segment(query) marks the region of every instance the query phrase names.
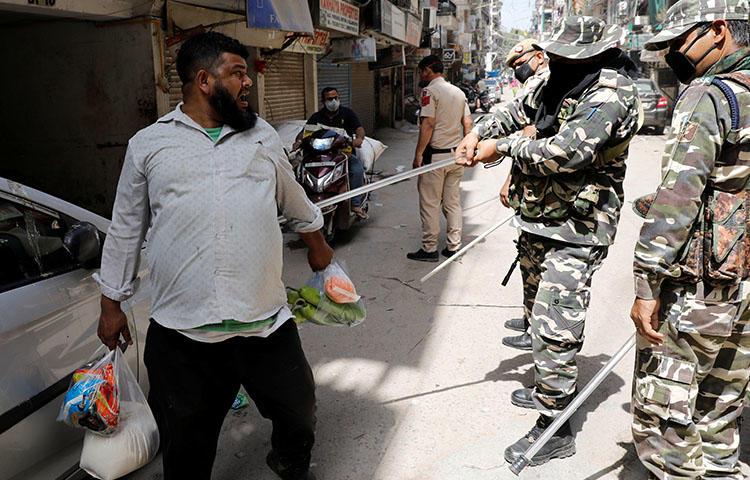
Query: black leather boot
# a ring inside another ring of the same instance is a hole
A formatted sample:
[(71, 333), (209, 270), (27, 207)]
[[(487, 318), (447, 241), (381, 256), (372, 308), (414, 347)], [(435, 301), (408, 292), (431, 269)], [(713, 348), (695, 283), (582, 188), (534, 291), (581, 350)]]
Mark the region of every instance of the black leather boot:
[[(556, 458), (565, 458), (574, 455), (576, 451), (575, 444), (575, 440), (570, 429), (569, 422), (565, 422), (560, 428), (531, 460), (529, 465), (534, 466), (540, 465)], [(512, 463), (518, 458), (525, 453), (532, 444), (537, 441), (547, 427), (552, 423), (553, 419), (540, 414), (535, 425), (529, 432), (529, 433), (507, 448), (505, 451), (504, 457), (507, 462)]]
[(527, 332), (528, 326), (524, 317), (519, 317), (521, 318), (516, 318), (506, 321), (504, 325), (506, 328), (520, 332)]
[(534, 403), (532, 397), (533, 388), (524, 388), (518, 389), (512, 392), (511, 397), (511, 403), (516, 406), (523, 408), (534, 409), (536, 408)]
[(502, 339), (502, 343), (507, 346), (521, 350), (526, 351), (532, 351), (532, 341), (530, 333), (523, 333), (522, 335), (516, 336), (505, 337)]

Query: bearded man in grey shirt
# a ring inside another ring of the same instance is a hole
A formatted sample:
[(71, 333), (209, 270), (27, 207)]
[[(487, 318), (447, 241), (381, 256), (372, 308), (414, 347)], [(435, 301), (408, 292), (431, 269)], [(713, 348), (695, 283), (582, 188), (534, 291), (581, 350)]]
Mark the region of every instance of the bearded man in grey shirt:
[(265, 461), (284, 480), (314, 479), (309, 467), (314, 437), (315, 415), (314, 380), (288, 307), (281, 277), (283, 240), (277, 217), (280, 210), (308, 247), (308, 259), (312, 270), (323, 270), (334, 255), (321, 233), (322, 215), (295, 180), (277, 133), (249, 108), (248, 96), (252, 83), (247, 74), (247, 49), (235, 40), (212, 31), (189, 38), (177, 54), (177, 69), (183, 84), (184, 103), (130, 139), (118, 186), (111, 223), (105, 243), (98, 280), (102, 291), (99, 338), (112, 350), (121, 339), (131, 344), (130, 333), (120, 303), (133, 295), (143, 242), (150, 271), (151, 315), (144, 356), (150, 382), (149, 403), (159, 424), (165, 480), (210, 478), (222, 423), (240, 385), (244, 386), (263, 416), (273, 421), (272, 448)]

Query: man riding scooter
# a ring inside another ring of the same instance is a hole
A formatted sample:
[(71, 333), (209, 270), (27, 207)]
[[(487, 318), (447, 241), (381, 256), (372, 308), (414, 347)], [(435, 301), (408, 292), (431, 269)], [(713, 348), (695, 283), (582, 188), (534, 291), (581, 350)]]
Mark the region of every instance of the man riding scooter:
[[(360, 148), (365, 138), (365, 131), (356, 113), (349, 108), (341, 106), (338, 91), (333, 87), (325, 87), (321, 93), (323, 108), (308, 118), (307, 125), (313, 125), (318, 124), (326, 126), (344, 129), (352, 139), (352, 149)], [(350, 189), (354, 189), (363, 186), (365, 182), (365, 172), (363, 163), (357, 157), (353, 151), (349, 158), (348, 165)], [(360, 219), (367, 219), (368, 215), (362, 207), (364, 195), (351, 198), (352, 210)], [(304, 134), (304, 130), (297, 135), (293, 148), (298, 149)]]

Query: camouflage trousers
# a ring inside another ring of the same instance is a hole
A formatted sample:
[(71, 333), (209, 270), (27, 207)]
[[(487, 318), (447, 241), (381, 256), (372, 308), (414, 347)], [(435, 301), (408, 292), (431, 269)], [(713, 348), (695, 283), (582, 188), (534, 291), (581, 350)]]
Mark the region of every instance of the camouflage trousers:
[(750, 283), (720, 288), (711, 288), (698, 285), (666, 285), (661, 292), (660, 331), (666, 337), (663, 345), (653, 346), (638, 336), (632, 399), (633, 421), (632, 428), (635, 446), (641, 461), (655, 478), (672, 480), (706, 478), (743, 479), (738, 464), (739, 435), (736, 420), (742, 413), (744, 398), (750, 375), (750, 312), (746, 306)]
[(607, 247), (570, 244), (531, 234), (523, 231), (519, 238), (520, 263), (524, 287), (524, 306), (531, 325), (532, 351), (535, 368), (535, 383), (533, 398), (538, 412), (548, 416), (556, 416), (570, 401), (575, 391), (578, 372), (575, 356), (583, 345), (585, 319), (590, 297), (590, 287), (593, 275), (607, 255)]

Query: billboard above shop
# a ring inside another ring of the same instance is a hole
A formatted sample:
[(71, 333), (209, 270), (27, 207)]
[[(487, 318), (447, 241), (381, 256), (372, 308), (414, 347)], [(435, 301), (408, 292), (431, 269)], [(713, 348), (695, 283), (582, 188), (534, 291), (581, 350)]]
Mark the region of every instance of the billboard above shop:
[(380, 27), (380, 31), (384, 34), (392, 38), (402, 41), (406, 41), (406, 13), (395, 5), (387, 0), (380, 0), (381, 13), (380, 18), (381, 22)]
[(377, 61), (377, 49), (375, 39), (367, 37), (361, 38), (353, 38), (331, 39), (331, 45), (332, 49), (330, 61), (336, 63), (350, 63), (373, 62)]
[(290, 32), (303, 32), (313, 34), (314, 31), (311, 14), (306, 0), (246, 0), (247, 22), (248, 28), (279, 30)]
[(353, 5), (343, 0), (318, 0), (316, 8), (316, 14), (317, 25), (321, 28), (332, 30), (357, 36), (359, 33), (359, 7)]
[(420, 45), (421, 39), (422, 27), (422, 23), (419, 18), (409, 14), (406, 14), (406, 27), (405, 40), (407, 44), (417, 47)]

